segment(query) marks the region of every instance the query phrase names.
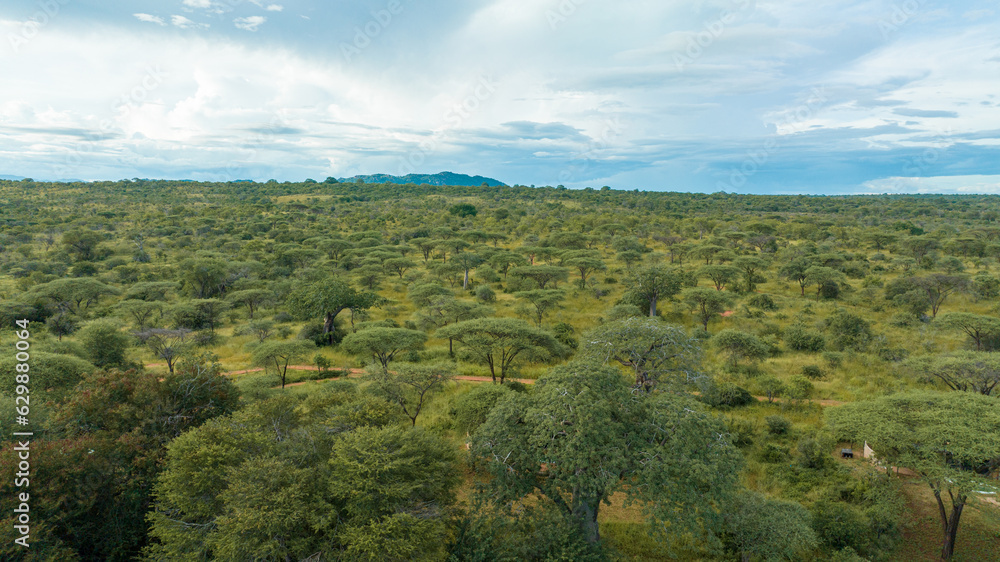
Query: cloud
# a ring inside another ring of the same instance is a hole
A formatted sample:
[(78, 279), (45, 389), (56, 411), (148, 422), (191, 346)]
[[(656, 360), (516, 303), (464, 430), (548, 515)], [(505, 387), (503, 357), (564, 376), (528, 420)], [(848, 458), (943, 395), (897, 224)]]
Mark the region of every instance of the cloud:
[(212, 0), (183, 0), (183, 5), (193, 8), (207, 9), (211, 7), (213, 3)]
[(280, 4), (266, 4), (261, 0), (250, 0), (251, 3), (267, 11), (278, 12), (283, 12), (284, 6)]
[(210, 24), (199, 23), (195, 22), (184, 16), (178, 15), (171, 15), (171, 22), (173, 25), (182, 29), (197, 28), (208, 28)]
[(139, 21), (149, 23), (153, 23), (157, 24), (161, 26), (165, 26), (166, 24), (162, 18), (154, 15), (143, 13), (136, 13), (132, 15)]
[(261, 16), (251, 16), (247, 17), (235, 18), (233, 21), (236, 28), (252, 32), (256, 32), (262, 24), (266, 22), (268, 18)]
[(862, 185), (871, 193), (911, 193), (934, 194), (977, 193), (995, 194), (1000, 193), (1000, 175), (960, 175), (954, 176), (918, 177), (890, 177), (866, 182)]
[(953, 111), (937, 110), (925, 110), (910, 108), (898, 108), (893, 110), (893, 113), (898, 115), (910, 117), (943, 118), (956, 118), (959, 116), (957, 112)]

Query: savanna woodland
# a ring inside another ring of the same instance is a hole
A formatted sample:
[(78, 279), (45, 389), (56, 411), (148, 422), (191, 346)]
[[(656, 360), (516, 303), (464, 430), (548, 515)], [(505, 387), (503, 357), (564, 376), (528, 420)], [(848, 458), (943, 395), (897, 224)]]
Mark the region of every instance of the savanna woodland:
[[(520, 186), (470, 187), (344, 183), (328, 181), (207, 183), (141, 180), (85, 183), (0, 182), (0, 301), (3, 428), (0, 559), (41, 561), (464, 560), (1000, 560), (1000, 506), (996, 504), (1000, 445), (1000, 198), (989, 196), (867, 196), (833, 197), (691, 194)], [(18, 548), (15, 540), (19, 431), (30, 430), (31, 548)], [(25, 391), (30, 391), (30, 427), (14, 425)], [(16, 367), (18, 341), (30, 344), (28, 368)]]

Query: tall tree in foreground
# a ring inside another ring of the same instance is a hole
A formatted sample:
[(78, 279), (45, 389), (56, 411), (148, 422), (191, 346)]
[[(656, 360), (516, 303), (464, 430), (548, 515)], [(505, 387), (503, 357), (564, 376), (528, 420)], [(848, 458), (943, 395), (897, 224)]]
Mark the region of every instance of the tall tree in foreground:
[(614, 368), (592, 363), (576, 362), (554, 368), (537, 382), (531, 394), (517, 394), (498, 403), (472, 436), (471, 455), (489, 471), (491, 499), (499, 503), (519, 500), (536, 493), (546, 497), (580, 525), (590, 543), (600, 540), (598, 515), (601, 503), (609, 504), (610, 495), (621, 492), (644, 505), (654, 532), (661, 536), (675, 536), (688, 532), (711, 540), (721, 523), (722, 508), (736, 488), (741, 455), (728, 440), (723, 425), (700, 408), (694, 400), (666, 393), (634, 395), (628, 381)]
[(952, 390), (974, 392), (989, 396), (1000, 384), (1000, 358), (994, 353), (987, 353), (967, 351), (958, 351), (946, 355), (917, 357), (907, 360), (905, 366), (923, 377), (933, 377), (942, 382)]
[(1000, 466), (1000, 403), (994, 398), (970, 392), (909, 392), (849, 404), (826, 410), (824, 417), (838, 438), (858, 443), (868, 442), (880, 461), (890, 466), (905, 467), (914, 471), (931, 487), (938, 504), (943, 534), (941, 558), (948, 561), (953, 555), (961, 515), (967, 503), (978, 497), (977, 490), (998, 490), (990, 477)]
[(750, 562), (754, 556), (766, 560), (798, 560), (818, 545), (817, 536), (809, 524), (810, 514), (802, 505), (794, 502), (772, 499), (758, 492), (747, 491), (737, 495), (732, 506), (725, 515), (726, 527), (726, 543), (740, 555), (741, 562)]

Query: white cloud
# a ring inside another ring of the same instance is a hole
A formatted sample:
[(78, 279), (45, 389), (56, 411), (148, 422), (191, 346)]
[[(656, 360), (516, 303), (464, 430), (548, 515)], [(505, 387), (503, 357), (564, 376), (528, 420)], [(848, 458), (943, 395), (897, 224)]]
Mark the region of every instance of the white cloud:
[(261, 0), (250, 0), (252, 4), (253, 4), (267, 11), (278, 12), (283, 12), (284, 6), (280, 4), (269, 4), (265, 5)]
[(268, 18), (261, 16), (250, 16), (248, 17), (237, 18), (233, 20), (235, 27), (244, 30), (254, 32), (258, 30), (260, 26), (266, 22)]
[(148, 23), (154, 23), (163, 26), (167, 25), (162, 18), (154, 15), (143, 13), (136, 13), (132, 15), (140, 21)]
[(964, 193), (1000, 193), (1000, 175), (961, 175), (957, 176), (911, 177), (892, 177), (864, 182), (864, 186), (870, 193), (912, 193), (935, 194)]
[(206, 9), (212, 6), (212, 0), (184, 0), (183, 3), (186, 6), (193, 8), (197, 8)]
[(171, 23), (175, 26), (183, 29), (194, 28), (206, 28), (210, 26), (208, 24), (198, 23), (193, 21), (186, 17), (179, 15), (171, 15)]

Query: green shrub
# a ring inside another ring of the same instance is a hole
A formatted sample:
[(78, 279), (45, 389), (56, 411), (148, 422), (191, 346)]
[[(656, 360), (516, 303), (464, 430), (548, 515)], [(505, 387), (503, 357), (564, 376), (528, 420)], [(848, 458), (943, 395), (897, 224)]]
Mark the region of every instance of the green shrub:
[(826, 446), (817, 439), (813, 437), (805, 437), (798, 442), (796, 449), (799, 454), (798, 462), (802, 467), (814, 469), (818, 470), (826, 467), (830, 461), (830, 452)]
[(746, 303), (748, 307), (757, 308), (763, 310), (769, 310), (771, 311), (779, 309), (777, 305), (771, 296), (767, 294), (760, 293), (751, 295), (747, 300)]
[(459, 432), (471, 433), (485, 421), (489, 413), (498, 402), (510, 396), (513, 391), (508, 385), (480, 384), (458, 398), (451, 409), (451, 414), (455, 421), (455, 427)]
[(838, 550), (850, 548), (856, 551), (865, 551), (871, 539), (870, 528), (867, 519), (861, 510), (843, 502), (833, 502), (825, 500), (820, 500), (814, 504), (812, 509), (813, 517), (813, 528), (824, 547), (831, 550)]
[(825, 339), (823, 335), (817, 331), (809, 329), (801, 325), (797, 324), (789, 327), (784, 330), (784, 342), (790, 349), (798, 351), (817, 352), (822, 350), (825, 346)]
[[(96, 370), (94, 365), (82, 359), (73, 356), (34, 351), (30, 353), (29, 385), (35, 392), (43, 391), (46, 399), (58, 399), (66, 395), (81, 379), (83, 375)], [(13, 395), (17, 384), (15, 377), (15, 367), (18, 363), (13, 353), (0, 359), (0, 388), (0, 392), (9, 395)]]
[(773, 415), (771, 416), (767, 416), (764, 421), (770, 434), (777, 435), (783, 435), (787, 433), (791, 426), (791, 422), (783, 416), (777, 415)]
[(476, 288), (475, 293), (476, 298), (481, 302), (487, 304), (496, 302), (496, 294), (494, 290), (487, 285), (481, 285)]
[(735, 417), (726, 418), (726, 428), (730, 435), (730, 438), (733, 444), (739, 447), (746, 447), (752, 445), (757, 437), (759, 432), (758, 426), (754, 421)]
[(790, 398), (797, 399), (807, 399), (812, 393), (814, 389), (813, 383), (808, 379), (802, 375), (794, 375), (789, 378), (787, 385), (787, 393)]
[(843, 353), (832, 351), (826, 351), (828, 352), (823, 352), (821, 356), (830, 368), (838, 368), (842, 365), (843, 361)]
[(808, 378), (814, 380), (821, 379), (825, 376), (822, 370), (818, 365), (807, 365), (802, 367), (802, 375)]
[(764, 462), (771, 463), (782, 463), (787, 461), (788, 455), (787, 449), (775, 443), (765, 443), (759, 450), (757, 454), (758, 459)]
[(560, 322), (553, 326), (553, 336), (561, 343), (572, 349), (577, 349), (579, 345), (578, 339), (574, 336), (575, 330), (572, 325), (564, 322)]
[(740, 387), (733, 383), (725, 382), (719, 382), (711, 385), (700, 397), (702, 401), (714, 407), (727, 408), (745, 406), (753, 403), (756, 401), (752, 394), (744, 388)]
[(864, 351), (868, 346), (873, 336), (870, 323), (858, 315), (840, 310), (826, 320), (827, 329), (831, 335), (831, 344), (834, 350), (838, 351), (848, 349), (859, 351)]
[(82, 328), (79, 333), (79, 341), (86, 351), (88, 358), (94, 366), (102, 368), (124, 368), (128, 366), (126, 357), (127, 351), (130, 346), (130, 338), (120, 329), (119, 325), (109, 320), (99, 319), (89, 323)]

